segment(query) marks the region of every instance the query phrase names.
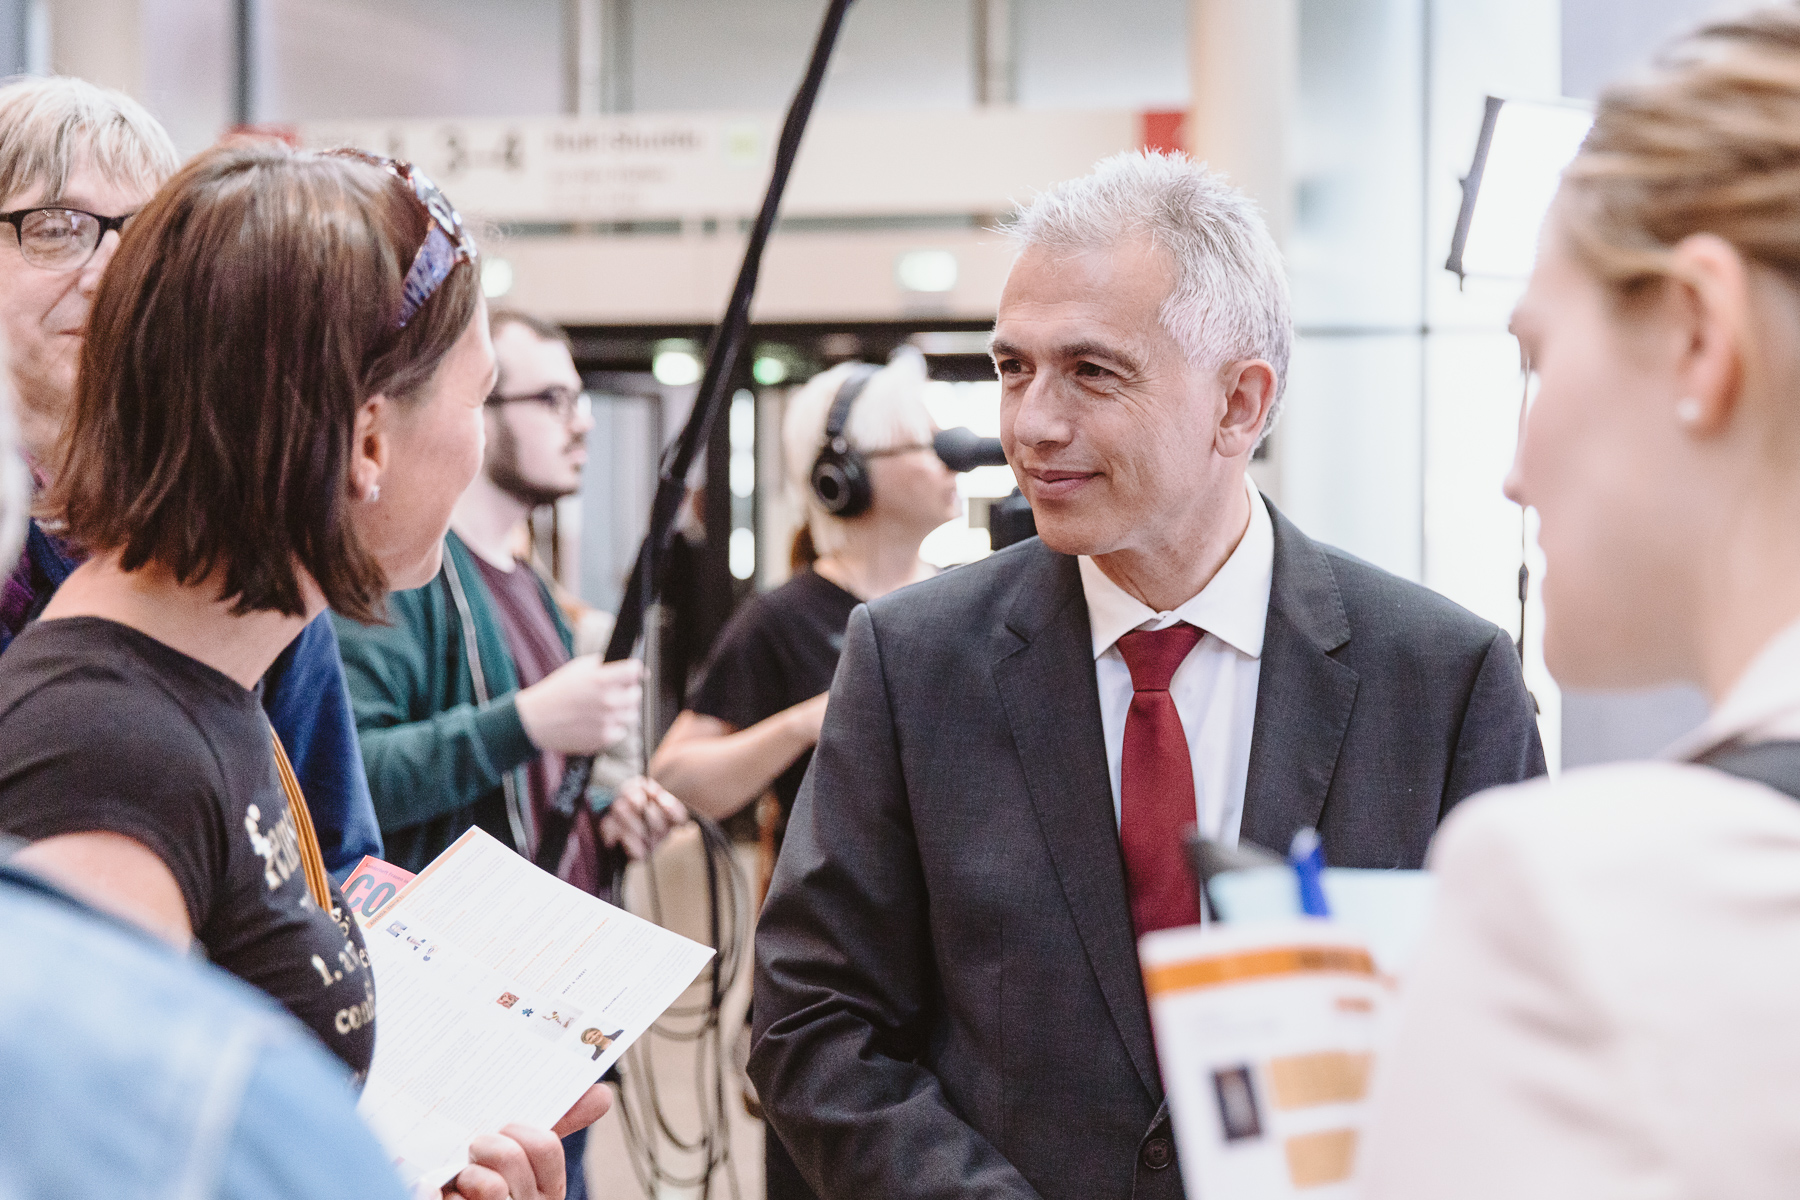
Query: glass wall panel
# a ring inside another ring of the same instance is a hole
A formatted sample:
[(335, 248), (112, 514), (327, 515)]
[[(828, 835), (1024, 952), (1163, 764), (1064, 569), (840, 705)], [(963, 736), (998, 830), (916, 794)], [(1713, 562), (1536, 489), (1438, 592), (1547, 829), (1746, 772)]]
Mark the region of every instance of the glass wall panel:
[(1286, 410), (1276, 430), (1280, 459), (1280, 506), (1308, 535), (1342, 548), (1405, 578), (1417, 580), (1420, 574), (1420, 338), (1415, 335), (1301, 337), (1296, 344), (1285, 402)]

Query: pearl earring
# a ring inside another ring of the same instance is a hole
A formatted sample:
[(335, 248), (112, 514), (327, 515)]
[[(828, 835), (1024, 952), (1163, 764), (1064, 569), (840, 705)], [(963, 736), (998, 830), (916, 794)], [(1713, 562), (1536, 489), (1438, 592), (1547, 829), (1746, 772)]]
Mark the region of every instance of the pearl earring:
[(1697, 398), (1689, 397), (1679, 400), (1675, 407), (1676, 416), (1683, 424), (1692, 424), (1698, 421), (1702, 415), (1702, 404)]
[(380, 493), (380, 489), (379, 484), (371, 484), (365, 496), (365, 501), (369, 503), (374, 503), (379, 499)]

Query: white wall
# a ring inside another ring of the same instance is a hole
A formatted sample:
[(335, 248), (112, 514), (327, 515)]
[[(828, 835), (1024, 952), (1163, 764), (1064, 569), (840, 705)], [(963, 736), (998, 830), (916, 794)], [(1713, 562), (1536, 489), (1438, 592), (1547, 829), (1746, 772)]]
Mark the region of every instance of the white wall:
[(233, 122), (236, 81), (234, 0), (140, 0), (142, 19), (142, 102), (162, 121), (183, 154), (190, 154), (208, 145)]
[[(632, 107), (637, 111), (785, 110), (810, 54), (824, 8), (820, 0), (757, 0), (753, 3), (720, 3), (716, 0), (640, 0), (629, 7)], [(973, 21), (970, 0), (863, 0), (850, 8), (820, 99), (820, 107), (853, 109), (963, 107), (974, 104)]]
[(360, 116), (425, 117), (509, 116), (556, 113), (563, 105), (562, 0), (274, 0), (259, 0), (261, 44), (257, 120), (275, 122), (351, 118)]
[[(1287, 414), (1275, 436), (1282, 506), (1304, 529), (1398, 574), (1423, 582), (1511, 632), (1521, 625), (1517, 583), (1524, 515), (1500, 493), (1515, 440), (1519, 379), (1516, 349), (1504, 326), (1521, 284), (1471, 281), (1465, 290), (1442, 268), (1460, 201), (1459, 178), (1471, 161), (1486, 96), (1551, 97), (1560, 92), (1560, 6), (1556, 0), (1302, 0), (1294, 173), (1295, 213), (1288, 244), (1298, 336)], [(1528, 653), (1527, 678), (1545, 708), (1542, 729), (1554, 762), (1561, 729), (1554, 686)]]
[(1023, 106), (1055, 108), (1080, 107), (1178, 110), (1187, 108), (1189, 96), (1187, 32), (1188, 21), (1186, 0), (1108, 0), (1102, 5), (1089, 0), (1014, 0), (1017, 100)]

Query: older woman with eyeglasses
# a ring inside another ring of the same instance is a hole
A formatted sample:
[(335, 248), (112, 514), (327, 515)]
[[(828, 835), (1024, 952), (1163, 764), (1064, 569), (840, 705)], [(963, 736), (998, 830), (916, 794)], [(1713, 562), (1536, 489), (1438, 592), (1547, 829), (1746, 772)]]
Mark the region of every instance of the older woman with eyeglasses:
[[(372, 620), (388, 590), (416, 586), (434, 574), (451, 506), (480, 463), (482, 405), (495, 373), (472, 247), (444, 197), (406, 165), (354, 154), (305, 154), (258, 146), (213, 149), (192, 161), (139, 210), (98, 288), (48, 506), (89, 556), (0, 661), (0, 831), (30, 840), (16, 860), (181, 946), (197, 943), (213, 962), (277, 998), (356, 1074), (372, 1060), (376, 995), (359, 934), (324, 871), (304, 802), (257, 698), (258, 683), (276, 657), (325, 607)], [(478, 1139), (457, 1185), (466, 1196), (561, 1197), (565, 1165), (553, 1132), (509, 1127), (504, 1137)], [(565, 1120), (572, 1130), (604, 1112), (607, 1095), (597, 1087)]]
[(1431, 853), (1442, 884), (1436, 923), (1409, 979), (1401, 1029), (1381, 1084), (1363, 1195), (1381, 1200), (1643, 1197), (1790, 1197), (1800, 1181), (1800, 621), (1800, 9), (1785, 5), (1712, 26), (1673, 46), (1648, 74), (1607, 91), (1583, 149), (1565, 173), (1514, 328), (1537, 385), (1507, 492), (1541, 514), (1547, 662), (1563, 686), (1617, 689), (1686, 681), (1704, 688), (1715, 706), (1705, 726), (1659, 761), (1579, 770), (1467, 802), (1449, 819)]
[[(169, 136), (150, 114), (124, 94), (71, 78), (35, 76), (0, 85), (0, 268), (0, 328), (6, 332), (25, 452), (41, 487), (51, 482), (56, 445), (73, 405), (77, 362), (96, 290), (129, 221), (179, 165)], [(311, 622), (283, 653), (265, 678), (262, 702), (289, 753), (308, 797), (328, 871), (345, 872), (366, 853), (382, 857), (382, 845), (360, 756), (333, 625), (323, 616)], [(0, 651), (39, 613), (80, 558), (76, 549), (34, 520), (23, 553), (0, 562)]]

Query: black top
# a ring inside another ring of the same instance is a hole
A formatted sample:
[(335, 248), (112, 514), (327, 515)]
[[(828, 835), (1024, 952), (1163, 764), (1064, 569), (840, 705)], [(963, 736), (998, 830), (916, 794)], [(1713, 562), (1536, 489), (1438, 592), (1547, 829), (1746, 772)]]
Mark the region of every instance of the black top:
[[(777, 588), (752, 598), (738, 609), (719, 637), (703, 675), (689, 699), (688, 709), (723, 721), (741, 730), (830, 689), (850, 615), (861, 600), (809, 568)], [(812, 756), (808, 749), (775, 780), (773, 788), (781, 806), (783, 827)]]
[(0, 831), (32, 840), (76, 832), (112, 831), (140, 842), (164, 861), (181, 890), (196, 940), (212, 961), (281, 1002), (360, 1077), (368, 1070), (374, 1046), (374, 990), (361, 938), (333, 887), (334, 914), (321, 913), (310, 897), (300, 859), (297, 834), (274, 763), (270, 731), (256, 692), (145, 634), (106, 619), (77, 617), (37, 622), (26, 629), (0, 659)]

